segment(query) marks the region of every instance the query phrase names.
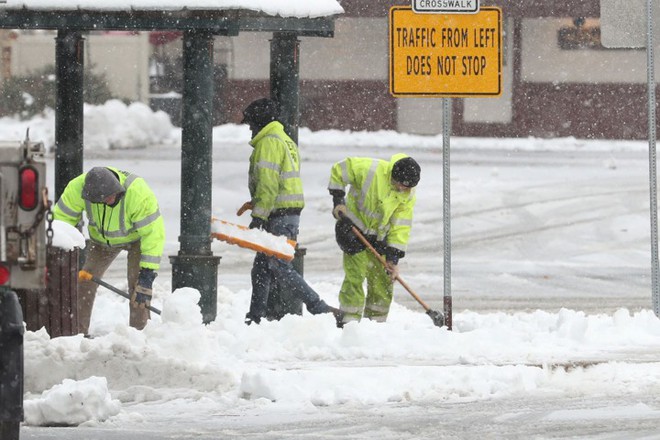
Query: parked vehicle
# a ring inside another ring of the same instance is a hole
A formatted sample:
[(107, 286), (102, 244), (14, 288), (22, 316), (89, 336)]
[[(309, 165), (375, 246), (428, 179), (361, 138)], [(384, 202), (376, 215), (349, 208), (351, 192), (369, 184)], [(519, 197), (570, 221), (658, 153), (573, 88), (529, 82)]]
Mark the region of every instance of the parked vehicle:
[(24, 381), (23, 348), (24, 322), (22, 310), (16, 293), (16, 289), (44, 289), (46, 284), (46, 259), (47, 241), (52, 235), (52, 229), (44, 227), (46, 218), (52, 218), (46, 187), (46, 164), (38, 159), (44, 152), (43, 143), (31, 142), (26, 135), (25, 141), (0, 141), (0, 440), (18, 440), (20, 435), (20, 425), (23, 418), (23, 385)]

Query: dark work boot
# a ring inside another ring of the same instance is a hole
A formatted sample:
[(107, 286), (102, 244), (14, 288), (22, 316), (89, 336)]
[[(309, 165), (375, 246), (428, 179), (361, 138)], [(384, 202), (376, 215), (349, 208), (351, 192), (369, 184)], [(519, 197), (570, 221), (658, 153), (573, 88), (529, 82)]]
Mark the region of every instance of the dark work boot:
[(334, 317), (335, 317), (336, 323), (337, 328), (343, 328), (344, 324), (344, 318), (345, 314), (342, 310), (332, 307), (329, 308), (332, 310), (330, 310)]
[(250, 325), (253, 323), (258, 324), (256, 325), (260, 324), (260, 322), (261, 318), (257, 316), (254, 316), (249, 313), (247, 313), (245, 317), (245, 324), (249, 326)]

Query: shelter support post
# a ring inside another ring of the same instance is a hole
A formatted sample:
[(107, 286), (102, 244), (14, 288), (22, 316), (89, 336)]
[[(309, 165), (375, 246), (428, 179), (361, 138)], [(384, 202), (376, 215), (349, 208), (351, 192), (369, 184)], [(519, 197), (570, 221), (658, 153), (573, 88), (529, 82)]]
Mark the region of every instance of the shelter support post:
[(287, 133), (296, 143), (298, 142), (299, 116), (299, 97), (300, 93), (299, 86), (299, 41), (295, 33), (275, 32), (271, 41), (270, 79), (271, 93), (271, 98), (280, 104), (282, 113), (281, 118)]
[[(280, 104), (281, 110), (281, 121), (284, 125), (287, 133), (296, 143), (298, 142), (299, 114), (299, 41), (296, 33), (286, 32), (275, 32), (271, 41), (270, 77), (271, 98)], [(287, 314), (302, 315), (303, 305), (302, 300), (293, 294), (282, 289), (277, 284), (269, 294), (267, 317), (271, 319), (280, 319)], [(293, 263), (294, 269), (302, 276), (303, 272), (305, 249), (297, 247)]]
[(83, 172), (83, 103), (84, 51), (84, 40), (80, 32), (59, 29), (56, 39), (56, 102), (55, 125), (55, 200), (59, 199), (68, 182)]
[(214, 92), (213, 81), (213, 35), (206, 31), (185, 31), (183, 39), (183, 70), (182, 131), (181, 186), (180, 250), (176, 256), (170, 256), (172, 267), (172, 288), (191, 287), (200, 291), (201, 298), (199, 303), (204, 324), (211, 322), (217, 317), (217, 273), (220, 257), (212, 256), (211, 245), (212, 185), (212, 147), (213, 101)]

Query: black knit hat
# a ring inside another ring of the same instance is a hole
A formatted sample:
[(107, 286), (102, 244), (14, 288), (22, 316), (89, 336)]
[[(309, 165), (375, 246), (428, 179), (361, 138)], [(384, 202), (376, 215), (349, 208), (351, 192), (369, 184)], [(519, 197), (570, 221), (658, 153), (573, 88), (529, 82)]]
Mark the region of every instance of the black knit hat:
[(416, 186), (420, 179), (421, 168), (417, 162), (412, 157), (406, 157), (399, 160), (393, 165), (391, 178), (397, 182), (407, 187), (411, 188)]
[(116, 174), (108, 168), (102, 167), (94, 167), (86, 174), (82, 194), (82, 198), (93, 203), (102, 203), (110, 196), (125, 193), (125, 189), (120, 183)]
[(278, 119), (279, 117), (279, 105), (274, 101), (267, 98), (262, 98), (254, 101), (247, 106), (243, 112), (243, 120), (240, 122), (244, 124), (254, 125), (260, 128), (264, 127), (269, 123)]

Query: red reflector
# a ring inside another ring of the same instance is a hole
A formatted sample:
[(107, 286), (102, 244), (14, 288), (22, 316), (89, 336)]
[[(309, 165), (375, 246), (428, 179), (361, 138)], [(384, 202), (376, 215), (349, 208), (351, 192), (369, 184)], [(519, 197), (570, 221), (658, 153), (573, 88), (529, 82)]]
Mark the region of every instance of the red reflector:
[(9, 283), (8, 282), (10, 278), (10, 272), (8, 267), (2, 264), (0, 264), (0, 285), (5, 285), (3, 284)]
[(38, 203), (38, 175), (36, 169), (28, 166), (23, 168), (19, 171), (19, 179), (20, 183), (19, 194), (19, 206), (24, 210), (32, 210), (36, 208)]

